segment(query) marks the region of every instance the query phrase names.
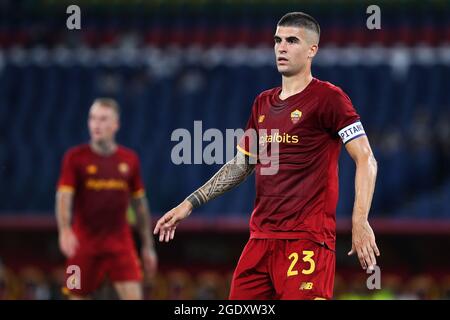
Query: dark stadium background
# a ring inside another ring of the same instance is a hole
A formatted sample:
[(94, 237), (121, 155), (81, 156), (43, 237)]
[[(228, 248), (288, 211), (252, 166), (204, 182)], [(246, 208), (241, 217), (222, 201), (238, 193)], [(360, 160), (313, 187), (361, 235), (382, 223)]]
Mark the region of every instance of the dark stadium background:
[[(87, 141), (86, 117), (90, 104), (96, 96), (109, 96), (118, 99), (122, 107), (122, 125), (118, 142), (138, 150), (154, 220), (179, 202), (215, 172), (221, 165), (173, 165), (170, 156), (174, 143), (170, 138), (173, 130), (184, 127), (192, 132), (194, 120), (203, 120), (203, 128), (234, 129), (244, 127), (254, 98), (261, 91), (281, 83), (273, 61), (273, 33), (277, 20), (288, 11), (304, 11), (316, 17), (322, 28), (320, 51), (313, 64), (313, 75), (338, 85), (348, 93), (361, 116), (378, 162), (378, 178), (370, 218), (382, 255), (379, 259), (382, 276), (382, 290), (368, 290), (365, 285), (368, 275), (360, 268), (356, 258), (347, 256), (351, 243), (351, 215), (354, 192), (354, 165), (344, 150), (340, 162), (340, 196), (337, 214), (338, 221), (336, 299), (450, 299), (450, 6), (448, 1), (377, 1), (381, 11), (381, 30), (369, 30), (366, 26), (368, 1), (325, 1), (251, 0), (105, 1), (18, 1), (0, 0), (0, 299), (62, 299), (59, 289), (63, 282), (63, 258), (59, 252), (53, 208), (56, 182), (63, 153), (70, 146)], [(227, 297), (230, 275), (248, 236), (247, 225), (254, 199), (253, 177), (245, 184), (198, 210), (178, 228), (176, 240), (171, 244), (157, 244), (160, 261), (158, 278), (146, 282), (146, 299), (219, 299)], [(66, 7), (75, 3), (81, 7), (81, 30), (68, 31), (66, 27)], [(114, 298), (106, 284), (98, 297)]]

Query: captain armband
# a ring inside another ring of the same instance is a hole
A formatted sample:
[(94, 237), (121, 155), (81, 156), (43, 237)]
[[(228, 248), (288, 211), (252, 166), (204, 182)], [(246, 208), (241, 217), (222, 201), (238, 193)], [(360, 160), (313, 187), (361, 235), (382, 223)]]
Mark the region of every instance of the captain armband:
[(338, 131), (338, 133), (343, 143), (344, 144), (345, 144), (352, 140), (361, 136), (365, 135), (365, 132), (363, 126), (360, 121), (358, 121), (345, 127)]

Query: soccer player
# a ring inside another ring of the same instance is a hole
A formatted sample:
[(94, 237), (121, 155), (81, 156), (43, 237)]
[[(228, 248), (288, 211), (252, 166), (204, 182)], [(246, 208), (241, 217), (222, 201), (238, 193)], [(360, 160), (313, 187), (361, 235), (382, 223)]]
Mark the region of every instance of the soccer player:
[[(192, 210), (238, 185), (254, 171), (256, 176), (256, 200), (250, 223), (250, 238), (242, 253), (232, 279), (229, 299), (332, 299), (335, 268), (335, 213), (338, 197), (338, 159), (342, 142), (356, 164), (355, 197), (352, 220), (352, 247), (348, 255), (356, 253), (363, 269), (374, 268), (379, 251), (368, 218), (377, 172), (377, 165), (358, 115), (349, 98), (339, 87), (313, 77), (311, 73), (311, 63), (318, 50), (320, 31), (317, 21), (306, 13), (292, 12), (279, 19), (274, 37), (274, 47), (277, 68), (282, 77), (282, 86), (262, 92), (255, 100), (246, 128), (257, 131), (257, 140), (245, 135), (238, 145), (238, 152), (234, 159), (227, 163), (206, 183), (175, 208), (166, 213), (157, 223), (153, 233), (159, 233), (159, 241), (173, 240), (177, 224), (190, 215)], [(275, 175), (263, 174), (268, 167), (266, 153), (270, 148), (277, 157), (278, 170)], [(278, 151), (274, 149), (273, 142), (278, 142)]]
[(59, 235), (59, 245), (62, 252), (67, 258), (67, 267), (71, 266), (68, 286), (64, 289), (72, 299), (87, 298), (99, 287), (106, 276), (112, 283), (120, 299), (142, 299), (142, 290), (141, 285), (142, 273), (131, 230), (127, 220), (127, 212), (130, 202), (136, 214), (137, 225), (141, 241), (141, 256), (144, 269), (150, 277), (155, 274), (157, 266), (157, 257), (150, 228), (150, 214), (143, 183), (141, 179), (139, 159), (136, 153), (116, 143), (115, 136), (119, 128), (119, 106), (115, 100), (107, 98), (100, 98), (95, 100), (90, 109), (88, 121), (90, 136), (90, 143), (77, 146), (68, 150), (64, 157), (56, 195), (56, 212)]

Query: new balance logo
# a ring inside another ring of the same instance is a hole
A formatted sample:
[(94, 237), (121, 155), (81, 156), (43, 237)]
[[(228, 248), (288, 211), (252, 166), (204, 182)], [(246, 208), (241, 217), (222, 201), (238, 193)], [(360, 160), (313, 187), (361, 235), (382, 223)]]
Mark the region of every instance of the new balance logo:
[(313, 283), (311, 282), (302, 282), (300, 287), (299, 290), (311, 290), (313, 287)]

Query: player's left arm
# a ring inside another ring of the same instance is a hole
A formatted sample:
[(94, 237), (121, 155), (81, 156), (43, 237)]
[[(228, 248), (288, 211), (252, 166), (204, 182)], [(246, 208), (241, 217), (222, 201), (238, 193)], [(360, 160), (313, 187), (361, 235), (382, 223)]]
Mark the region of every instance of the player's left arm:
[(380, 253), (377, 247), (374, 233), (368, 221), (368, 216), (370, 209), (373, 196), (377, 173), (377, 164), (370, 146), (367, 136), (363, 135), (348, 142), (345, 146), (348, 152), (356, 164), (355, 191), (355, 199), (352, 218), (352, 247), (349, 255), (356, 253), (363, 269), (369, 268), (369, 270), (373, 269), (376, 264), (376, 258)]
[(144, 268), (149, 276), (154, 276), (156, 272), (157, 268), (157, 257), (156, 252), (154, 246), (153, 236), (150, 230), (151, 220), (151, 215), (147, 198), (145, 195), (142, 195), (138, 197), (133, 197), (131, 201), (131, 205), (136, 214), (136, 225), (141, 241), (141, 255), (143, 262)]

